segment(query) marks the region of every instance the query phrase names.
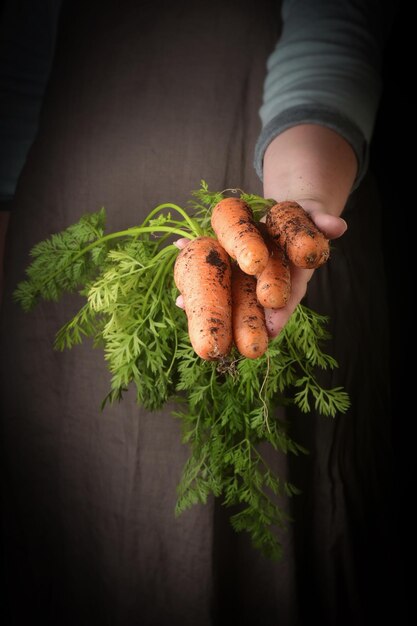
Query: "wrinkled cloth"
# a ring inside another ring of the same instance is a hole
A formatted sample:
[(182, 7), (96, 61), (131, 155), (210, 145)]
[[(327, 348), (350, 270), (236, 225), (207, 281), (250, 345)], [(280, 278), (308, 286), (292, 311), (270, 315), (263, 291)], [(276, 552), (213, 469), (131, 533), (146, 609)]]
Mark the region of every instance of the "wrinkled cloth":
[[(261, 109), (262, 129), (255, 148), (254, 167), (262, 179), (264, 153), (271, 140), (289, 127), (302, 123), (313, 123), (323, 125), (337, 132), (348, 141), (357, 156), (358, 169), (355, 186), (362, 180), (368, 167), (369, 147), (381, 90), (381, 57), (390, 13), (380, 0), (362, 0), (360, 5), (353, 0), (284, 0), (281, 11), (283, 26), (274, 49), (267, 59), (267, 72)], [(0, 28), (0, 209), (9, 210), (19, 177), (37, 132), (44, 95), (54, 57), (56, 35), (62, 0), (7, 0)], [(279, 11), (280, 3), (276, 2), (275, 11)], [(156, 65), (152, 71), (158, 72)]]
[(133, 389), (121, 403), (99, 410), (110, 379), (101, 351), (87, 343), (63, 354), (52, 350), (54, 334), (81, 305), (78, 296), (68, 296), (58, 303), (42, 303), (30, 314), (23, 313), (12, 299), (12, 291), (23, 277), (32, 245), (76, 221), (83, 213), (107, 207), (109, 231), (139, 223), (149, 210), (164, 200), (184, 203), (203, 177), (212, 189), (239, 187), (254, 193), (263, 192), (251, 160), (260, 128), (259, 116), (266, 60), (274, 47), (280, 24), (275, 2), (213, 1), (202, 8), (195, 2), (126, 3), (108, 2), (72, 2), (64, 6), (57, 42), (56, 56), (36, 138), (19, 182), (11, 220), (6, 264), (7, 286), (1, 317), (1, 357), (2, 474), (4, 482), (7, 616), (10, 624), (35, 623), (85, 626), (216, 626), (233, 623), (262, 626), (304, 626), (318, 619), (322, 625), (366, 625), (400, 608), (387, 572), (395, 570), (395, 531), (388, 507), (391, 490), (391, 449), (389, 437), (386, 306), (380, 237), (378, 196), (369, 177), (351, 197), (345, 216), (350, 230), (333, 245), (331, 261), (313, 275), (306, 304), (331, 317), (329, 351), (340, 363), (339, 369), (322, 377), (328, 386), (344, 385), (353, 403), (347, 414), (333, 419), (315, 415), (288, 414), (291, 435), (311, 452), (307, 456), (287, 458), (268, 451), (271, 466), (302, 490), (302, 494), (282, 504), (294, 520), (281, 536), (285, 555), (280, 562), (270, 562), (253, 549), (246, 535), (236, 535), (229, 525), (228, 512), (213, 499), (175, 518), (176, 486), (188, 453), (170, 407), (151, 414), (136, 405)]

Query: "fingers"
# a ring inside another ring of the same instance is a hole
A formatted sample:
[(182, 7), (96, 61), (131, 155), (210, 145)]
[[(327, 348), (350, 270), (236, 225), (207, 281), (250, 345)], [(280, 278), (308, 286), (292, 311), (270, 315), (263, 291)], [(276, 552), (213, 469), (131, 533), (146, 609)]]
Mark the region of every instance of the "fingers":
[(328, 239), (335, 239), (341, 237), (346, 232), (348, 225), (344, 219), (318, 210), (313, 210), (308, 213), (316, 225)]
[[(293, 267), (291, 272), (292, 278), (292, 290), (290, 298), (286, 306), (280, 309), (265, 309), (265, 317), (268, 333), (271, 338), (277, 336), (285, 325), (297, 306), (304, 296), (306, 292), (308, 283), (313, 274), (313, 270), (309, 270)], [(183, 296), (179, 295), (174, 303), (180, 308), (184, 310), (184, 303)]]
[(275, 337), (279, 334), (306, 293), (308, 283), (315, 270), (303, 269), (292, 266), (291, 271), (291, 294), (288, 302), (285, 307), (278, 309), (265, 309), (265, 316), (268, 333), (271, 338)]
[(173, 242), (173, 246), (174, 245), (181, 250), (190, 242), (190, 239), (186, 238), (181, 238)]
[[(325, 212), (319, 209), (306, 210), (316, 225), (328, 239), (335, 239), (341, 237), (346, 232), (348, 225), (344, 219)], [(266, 216), (264, 216), (259, 220), (264, 223), (266, 222)]]
[[(181, 238), (173, 242), (173, 246), (174, 245), (180, 250), (181, 250), (189, 243), (190, 239), (186, 238)], [(179, 308), (184, 309), (184, 307), (185, 309), (183, 296), (180, 294), (176, 299), (175, 303)]]
[[(265, 316), (268, 333), (271, 338), (276, 337), (284, 327), (297, 306), (306, 294), (308, 283), (313, 274), (314, 270), (303, 269), (293, 266), (291, 268), (291, 294), (288, 302), (285, 307), (278, 309), (265, 309)], [(318, 209), (309, 210), (309, 214), (317, 226), (325, 235), (328, 239), (335, 239), (341, 237), (346, 231), (348, 226), (344, 219), (324, 212)], [(181, 250), (188, 244), (190, 240), (186, 238), (181, 238), (173, 243)], [(184, 310), (184, 303), (183, 298), (180, 294), (176, 300), (176, 305)], [(265, 222), (265, 216), (260, 221)]]

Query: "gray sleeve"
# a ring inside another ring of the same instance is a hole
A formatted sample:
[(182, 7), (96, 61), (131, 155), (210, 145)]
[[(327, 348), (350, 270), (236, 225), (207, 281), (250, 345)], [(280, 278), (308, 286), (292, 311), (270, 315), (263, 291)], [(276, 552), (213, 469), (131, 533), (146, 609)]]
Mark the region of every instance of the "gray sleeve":
[(255, 149), (255, 169), (262, 180), (263, 158), (268, 144), (279, 134), (292, 126), (303, 123), (316, 123), (335, 130), (349, 142), (355, 152), (358, 162), (358, 173), (355, 186), (360, 182), (367, 168), (368, 150), (381, 92), (380, 69), (384, 22), (380, 3), (374, 0), (284, 0), (282, 10), (283, 27), (282, 34), (274, 51), (268, 59), (263, 101), (260, 113), (263, 127)]
[(60, 0), (6, 0), (0, 32), (0, 207), (9, 208), (7, 201), (13, 198), (19, 177), (28, 153), (37, 132), (39, 116), (53, 58), (58, 17), (61, 4)]

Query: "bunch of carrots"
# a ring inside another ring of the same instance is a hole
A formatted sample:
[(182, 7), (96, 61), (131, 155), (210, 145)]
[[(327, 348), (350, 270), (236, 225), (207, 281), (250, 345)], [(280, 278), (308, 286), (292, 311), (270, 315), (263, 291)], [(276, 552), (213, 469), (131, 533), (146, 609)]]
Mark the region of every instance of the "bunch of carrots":
[(252, 211), (246, 202), (238, 198), (224, 198), (214, 207), (211, 218), (211, 224), (217, 238), (201, 236), (191, 241), (180, 252), (175, 263), (174, 276), (175, 283), (181, 294), (188, 322), (188, 330), (191, 343), (196, 353), (205, 360), (220, 360), (229, 354), (234, 343), (240, 354), (251, 359), (259, 358), (266, 352), (268, 345), (268, 334), (265, 319), (264, 308), (278, 309), (285, 306), (290, 296), (291, 290), (290, 262), (301, 268), (317, 268), (329, 259), (329, 242), (300, 205), (293, 201), (278, 202), (268, 210), (265, 223), (255, 222)]

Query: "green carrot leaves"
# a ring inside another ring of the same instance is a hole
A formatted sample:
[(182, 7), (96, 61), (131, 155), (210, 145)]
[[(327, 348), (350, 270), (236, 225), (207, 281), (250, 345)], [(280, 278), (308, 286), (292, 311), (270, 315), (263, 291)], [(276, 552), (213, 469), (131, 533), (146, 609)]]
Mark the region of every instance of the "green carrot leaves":
[[(201, 189), (193, 193), (189, 211), (170, 203), (157, 206), (140, 225), (118, 232), (105, 234), (105, 209), (83, 217), (75, 224), (35, 246), (31, 253), (33, 260), (27, 270), (27, 277), (16, 289), (15, 298), (27, 312), (40, 300), (57, 300), (66, 292), (79, 292), (84, 300), (80, 311), (57, 332), (55, 347), (61, 350), (74, 347), (86, 338), (92, 338), (94, 345), (102, 347), (112, 377), (110, 390), (103, 403), (120, 400), (130, 384), (135, 386), (138, 403), (151, 410), (159, 409), (168, 401), (178, 402), (180, 408), (174, 414), (182, 422), (183, 440), (191, 452), (178, 487), (177, 515), (196, 503), (205, 503), (210, 496), (218, 497), (224, 506), (232, 508), (231, 522), (236, 531), (248, 531), (255, 547), (274, 559), (281, 554), (279, 534), (289, 521), (282, 508), (282, 498), (298, 493), (297, 487), (281, 480), (265, 459), (263, 451), (267, 445), (280, 455), (306, 453), (290, 436), (288, 426), (279, 419), (277, 407), (294, 403), (306, 414), (313, 408), (327, 417), (348, 410), (350, 400), (343, 388), (323, 389), (317, 380), (317, 369), (333, 369), (337, 365), (334, 359), (323, 351), (323, 343), (328, 337), (325, 318), (300, 305), (280, 335), (271, 342), (265, 355), (257, 360), (244, 359), (235, 350), (221, 363), (203, 361), (194, 352), (189, 342), (185, 313), (174, 304), (177, 293), (173, 279), (173, 267), (179, 250), (169, 242), (174, 238), (213, 235), (210, 224), (211, 209), (225, 194), (211, 191), (203, 180)], [(241, 192), (259, 219), (273, 201)]]

